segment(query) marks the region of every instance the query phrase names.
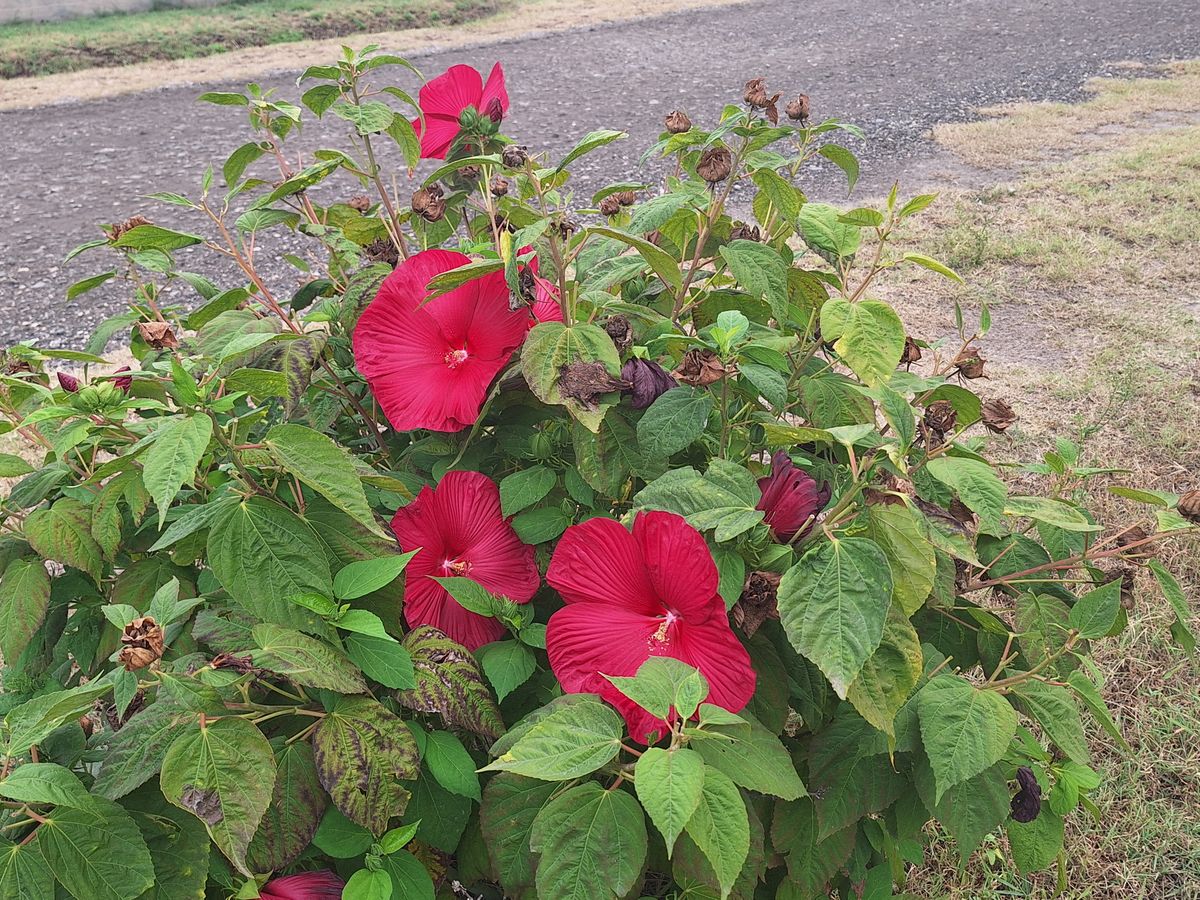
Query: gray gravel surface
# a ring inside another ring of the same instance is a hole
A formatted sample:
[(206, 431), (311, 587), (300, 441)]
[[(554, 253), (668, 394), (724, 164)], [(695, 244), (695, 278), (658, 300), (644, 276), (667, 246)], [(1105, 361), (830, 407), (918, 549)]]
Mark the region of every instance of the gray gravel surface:
[[(638, 176), (638, 156), (656, 138), (665, 112), (685, 107), (696, 121), (712, 120), (725, 102), (738, 102), (745, 79), (764, 74), (772, 90), (811, 95), (815, 118), (833, 116), (861, 125), (869, 139), (859, 147), (864, 175), (857, 196), (876, 194), (932, 150), (925, 135), (936, 122), (969, 119), (977, 107), (1019, 99), (1073, 99), (1090, 76), (1116, 73), (1121, 61), (1155, 62), (1200, 56), (1200, 21), (1195, 0), (808, 0), (755, 0), (749, 3), (561, 32), (414, 58), (428, 75), (460, 61), (485, 69), (498, 59), (505, 63), (512, 106), (504, 131), (532, 148), (561, 152), (592, 127), (627, 129), (632, 137), (597, 152), (577, 168), (575, 184), (582, 201), (606, 182)], [(0, 114), (0, 195), (9, 213), (0, 234), (0, 345), (33, 338), (58, 346), (79, 346), (99, 320), (125, 307), (121, 289), (109, 285), (69, 305), (63, 302), (67, 285), (102, 268), (107, 261), (86, 255), (64, 266), (66, 251), (97, 234), (95, 225), (143, 212), (163, 224), (204, 231), (203, 222), (139, 196), (154, 191), (194, 192), (205, 165), (220, 162), (248, 136), (241, 111), (194, 102), (199, 90), (234, 86), (200, 85)], [(803, 186), (811, 196), (845, 199), (842, 176), (827, 163), (806, 173)], [(184, 250), (180, 261), (230, 287), (240, 281), (213, 255)], [(307, 147), (343, 141), (339, 119), (308, 127), (302, 140)], [(294, 73), (282, 73), (268, 83), (295, 99)], [(285, 240), (287, 252), (304, 252), (304, 238)], [(278, 244), (263, 253), (276, 256), (285, 248)]]

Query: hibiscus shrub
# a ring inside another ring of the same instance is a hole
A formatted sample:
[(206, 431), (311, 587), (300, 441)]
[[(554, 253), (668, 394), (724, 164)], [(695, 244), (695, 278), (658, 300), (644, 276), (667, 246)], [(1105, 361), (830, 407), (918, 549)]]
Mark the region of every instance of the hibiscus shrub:
[[(570, 192), (571, 165), (624, 134), (595, 130), (558, 160), (516, 146), (498, 131), (509, 108), (503, 74), (456, 66), (411, 96), (389, 82), (407, 62), (369, 49), (304, 73), (301, 107), (257, 89), (202, 97), (249, 115), (251, 137), (192, 196), (156, 195), (196, 216), (195, 234), (131, 218), (82, 248), (117, 262), (71, 288), (71, 297), (116, 278), (129, 310), (104, 323), (86, 352), (10, 347), (0, 389), (5, 428), (32, 450), (0, 457), (0, 474), (17, 479), (0, 506), (0, 651), (3, 655), (0, 895), (6, 897), (539, 898), (888, 896), (918, 864), (934, 818), (967, 858), (989, 833), (1003, 828), (1014, 865), (1026, 873), (1064, 862), (1063, 829), (1102, 779), (1088, 764), (1092, 723), (1121, 745), (1089, 647), (1123, 629), (1136, 571), (1147, 570), (1176, 609), (1175, 638), (1191, 646), (1182, 590), (1154, 556), (1156, 543), (1192, 528), (1200, 497), (1112, 487), (1149, 510), (1141, 522), (1098, 523), (1078, 501), (1086, 481), (1114, 471), (1085, 465), (1067, 440), (1023, 471), (1047, 496), (1015, 493), (983, 454), (1016, 415), (1005, 402), (976, 396), (988, 315), (933, 343), (912, 339), (875, 286), (893, 268), (915, 265), (957, 278), (937, 260), (895, 248), (898, 228), (935, 199), (927, 195), (844, 211), (806, 199), (794, 179), (817, 156), (857, 177), (855, 158), (831, 139), (853, 127), (810, 120), (806, 96), (779, 108), (759, 79), (707, 129), (674, 112), (648, 156), (669, 173), (660, 188), (620, 181), (585, 199)], [(348, 149), (293, 150), (308, 115), (347, 122)], [(114, 337), (130, 334), (135, 366), (121, 373), (97, 368)], [(194, 245), (240, 273), (224, 285), (194, 271)], [(402, 193), (384, 161), (402, 156), (410, 178), (423, 157), (428, 176)], [(267, 254), (274, 232), (305, 243), (306, 256)]]

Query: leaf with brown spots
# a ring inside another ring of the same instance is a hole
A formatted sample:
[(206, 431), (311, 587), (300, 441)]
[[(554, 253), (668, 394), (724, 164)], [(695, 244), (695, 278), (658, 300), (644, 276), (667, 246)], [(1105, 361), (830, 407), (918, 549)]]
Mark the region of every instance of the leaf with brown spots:
[(483, 677), (477, 660), (466, 648), (450, 639), (441, 631), (431, 626), (422, 626), (409, 633), (403, 641), (412, 658), (417, 680), (417, 688), (398, 692), (397, 697), (404, 706), (419, 712), (439, 714), (448, 726), (464, 729), (496, 740), (505, 730), (501, 714)]

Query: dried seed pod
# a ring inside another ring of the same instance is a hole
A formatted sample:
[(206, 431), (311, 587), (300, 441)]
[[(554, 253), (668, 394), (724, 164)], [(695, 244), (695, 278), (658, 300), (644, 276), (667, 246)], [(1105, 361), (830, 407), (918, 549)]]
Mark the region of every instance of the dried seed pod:
[(516, 169), (523, 168), (529, 159), (529, 155), (525, 147), (511, 144), (505, 146), (501, 152), (501, 161), (504, 166), (510, 169)]
[(154, 349), (174, 349), (179, 347), (179, 342), (170, 324), (162, 321), (139, 322), (137, 326), (141, 339)]
[(704, 387), (736, 373), (736, 365), (723, 363), (714, 351), (706, 348), (693, 348), (684, 354), (677, 369), (672, 373), (679, 381), (695, 387)]
[(1011, 407), (1006, 401), (998, 399), (991, 399), (981, 405), (981, 418), (988, 431), (998, 434), (1007, 430), (1011, 425), (1017, 421), (1018, 417)]
[(952, 403), (947, 400), (937, 400), (926, 407), (923, 421), (926, 427), (937, 434), (940, 438), (954, 429), (956, 423), (957, 413)]
[(604, 322), (602, 326), (613, 342), (618, 351), (622, 352), (629, 348), (633, 341), (633, 330), (631, 324), (626, 316), (618, 314), (610, 317)]
[(791, 119), (799, 122), (804, 126), (810, 115), (810, 106), (808, 94), (800, 94), (786, 105), (785, 110), (787, 116)]
[(614, 194), (621, 206), (632, 206), (636, 201), (636, 196), (634, 191), (630, 190), (624, 190)]
[(984, 376), (984, 366), (986, 361), (982, 356), (977, 346), (970, 345), (958, 353), (951, 364), (957, 369), (958, 374), (967, 379), (976, 379)]
[(366, 213), (372, 205), (369, 197), (365, 195), (355, 195), (348, 200), (346, 205), (362, 213)]
[(1127, 611), (1131, 611), (1134, 606), (1135, 577), (1134, 570), (1130, 568), (1127, 568), (1123, 571), (1120, 591), (1120, 602), (1122, 607)]
[(394, 267), (398, 264), (400, 256), (398, 249), (390, 237), (375, 239), (364, 248), (364, 253), (369, 260), (376, 262), (384, 262)]
[(920, 347), (912, 337), (906, 335), (905, 340), (904, 348), (900, 362), (902, 365), (909, 366), (921, 360), (922, 354)]
[(778, 619), (777, 593), (781, 575), (776, 573), (756, 571), (748, 575), (741, 595), (731, 611), (734, 624), (743, 629), (746, 635), (751, 638), (767, 619)]
[(716, 184), (728, 178), (732, 168), (732, 156), (729, 150), (723, 147), (713, 147), (703, 152), (697, 165), (697, 172), (701, 178), (710, 184)]
[(143, 216), (138, 215), (130, 218), (121, 223), (115, 224), (104, 230), (111, 241), (117, 241), (124, 235), (133, 229), (140, 226), (153, 224), (152, 222)]
[(163, 630), (151, 616), (143, 616), (135, 619), (124, 628), (121, 638), (122, 648), (118, 655), (118, 660), (128, 672), (145, 668), (161, 658), (164, 648)]
[(489, 183), (489, 189), (492, 195), (496, 197), (505, 196), (508, 192), (510, 186), (508, 180), (499, 175), (494, 175)]
[(751, 225), (737, 221), (732, 229), (730, 235), (730, 240), (747, 240), (757, 242), (761, 241), (761, 233), (758, 225)]
[(766, 90), (765, 78), (758, 77), (747, 81), (744, 87), (743, 100), (750, 106), (754, 108), (765, 108), (768, 104), (769, 100)]
[(440, 185), (434, 184), (417, 190), (412, 196), (411, 205), (413, 212), (420, 216), (428, 222), (432, 223), (440, 220), (444, 217), (446, 210), (446, 203), (443, 197), (443, 191)]
[(1177, 505), (1177, 511), (1186, 518), (1194, 522), (1200, 522), (1200, 489), (1195, 489), (1186, 492), (1180, 496)]
[(665, 127), (668, 132), (672, 134), (677, 134), (684, 133), (690, 130), (692, 126), (692, 122), (685, 112), (678, 110), (674, 110), (665, 116)]
[(1131, 559), (1148, 559), (1153, 558), (1155, 554), (1153, 541), (1147, 541), (1151, 536), (1142, 526), (1134, 526), (1121, 533), (1117, 538), (1117, 545), (1126, 551), (1121, 555)]
[(611, 195), (602, 199), (599, 204), (599, 209), (600, 213), (608, 217), (618, 215), (621, 211), (621, 207), (620, 203), (615, 196)]

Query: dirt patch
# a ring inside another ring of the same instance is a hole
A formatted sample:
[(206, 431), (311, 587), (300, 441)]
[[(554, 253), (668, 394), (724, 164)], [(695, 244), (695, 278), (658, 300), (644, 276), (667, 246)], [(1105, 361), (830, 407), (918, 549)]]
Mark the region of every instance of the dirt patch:
[[(281, 71), (298, 71), (309, 65), (326, 63), (338, 54), (346, 36), (322, 40), (310, 40), (233, 50), (202, 58), (133, 63), (116, 69), (101, 69), (0, 81), (0, 109), (27, 108), (62, 102), (97, 99), (153, 89), (229, 80), (248, 81)], [(458, 25), (445, 25), (354, 35), (354, 45), (378, 44), (386, 51), (400, 55), (492, 43), (542, 33), (660, 15), (686, 9), (732, 5), (737, 0), (624, 0), (620, 4), (605, 0), (518, 0), (496, 15)]]

